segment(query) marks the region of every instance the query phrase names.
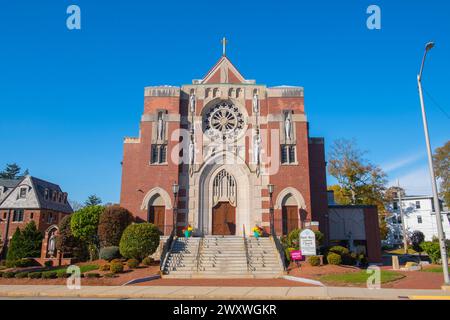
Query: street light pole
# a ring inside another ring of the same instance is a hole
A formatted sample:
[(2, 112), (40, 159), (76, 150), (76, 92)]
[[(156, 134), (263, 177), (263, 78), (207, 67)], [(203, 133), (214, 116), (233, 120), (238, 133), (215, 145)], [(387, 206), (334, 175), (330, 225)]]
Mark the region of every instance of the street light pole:
[(268, 188), (270, 199), (270, 231), (273, 238), (275, 236), (274, 221), (274, 216), (273, 199), (274, 185), (272, 184), (268, 184)]
[(434, 47), (434, 43), (430, 41), (426, 46), (419, 75), (417, 77), (419, 95), (421, 106), (422, 116), (427, 150), (428, 158), (428, 163), (430, 174), (432, 188), (433, 194), (433, 198), (436, 215), (437, 228), (443, 269), (444, 278), (444, 282), (446, 285), (450, 284), (447, 253), (445, 241), (445, 235), (444, 235), (439, 201), (435, 176), (433, 164), (432, 154), (429, 136), (427, 120), (424, 101), (421, 80), (426, 58), (428, 51)]
[(174, 195), (173, 217), (173, 224), (172, 235), (174, 236), (176, 235), (177, 221), (177, 211), (178, 197), (177, 197), (179, 190), (179, 186), (175, 181), (172, 186), (172, 191)]

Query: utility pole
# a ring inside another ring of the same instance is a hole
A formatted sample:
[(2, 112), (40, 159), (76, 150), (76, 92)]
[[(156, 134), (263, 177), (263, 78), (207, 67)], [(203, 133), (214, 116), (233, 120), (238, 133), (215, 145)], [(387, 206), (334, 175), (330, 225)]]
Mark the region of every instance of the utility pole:
[(398, 199), (399, 203), (398, 206), (401, 219), (402, 227), (403, 238), (404, 252), (406, 255), (408, 252), (408, 247), (407, 234), (405, 222), (404, 215), (402, 207), (402, 197), (401, 192), (402, 194), (402, 188), (401, 190), (399, 180), (397, 180), (398, 190), (397, 195), (398, 193)]
[(426, 145), (427, 149), (429, 169), (433, 194), (433, 199), (435, 208), (437, 227), (440, 248), (442, 265), (443, 269), (444, 281), (445, 285), (449, 285), (450, 283), (448, 265), (448, 260), (445, 239), (445, 235), (444, 235), (439, 201), (435, 176), (433, 164), (432, 154), (429, 136), (427, 120), (424, 101), (421, 80), (426, 57), (429, 50), (430, 50), (435, 46), (434, 42), (429, 42), (426, 46), (419, 75), (417, 77), (419, 95), (421, 106), (422, 115)]

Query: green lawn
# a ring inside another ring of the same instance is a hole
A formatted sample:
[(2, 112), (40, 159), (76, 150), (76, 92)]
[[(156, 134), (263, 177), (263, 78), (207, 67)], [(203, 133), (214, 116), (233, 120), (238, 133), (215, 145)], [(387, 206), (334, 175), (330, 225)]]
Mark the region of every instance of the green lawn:
[[(372, 274), (367, 274), (365, 270), (364, 271), (352, 272), (348, 273), (336, 274), (325, 275), (320, 277), (320, 281), (335, 283), (344, 284), (366, 284), (368, 277)], [(381, 273), (381, 283), (385, 283), (394, 281), (406, 277), (399, 273), (395, 272), (382, 270)]]
[[(390, 250), (386, 251), (387, 253), (392, 254), (401, 255), (405, 254), (403, 248), (399, 248), (401, 249)], [(407, 252), (407, 254), (414, 254), (418, 253), (416, 251), (412, 249), (408, 249)]]
[[(90, 265), (89, 264), (87, 265), (78, 266), (80, 267), (80, 271), (83, 275), (83, 273), (91, 271), (96, 270), (100, 267), (99, 266), (94, 264)], [(55, 271), (59, 274), (60, 273), (66, 273), (67, 267), (65, 266), (63, 267), (59, 267), (55, 269), (51, 270), (54, 271)]]
[[(441, 273), (443, 272), (443, 268), (438, 266), (435, 266), (433, 267), (424, 268), (420, 271), (427, 272), (437, 273)], [(450, 272), (450, 267), (449, 270)]]

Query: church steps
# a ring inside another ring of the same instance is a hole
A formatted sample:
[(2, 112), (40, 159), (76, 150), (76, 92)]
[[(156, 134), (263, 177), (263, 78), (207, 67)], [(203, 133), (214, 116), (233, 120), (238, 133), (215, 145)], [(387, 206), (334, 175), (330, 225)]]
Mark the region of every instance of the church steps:
[(258, 239), (233, 236), (207, 236), (202, 238), (176, 238), (171, 251), (163, 269), (163, 277), (174, 278), (252, 278), (256, 277), (271, 278), (279, 276), (283, 271), (280, 267), (278, 254), (270, 238), (264, 238)]

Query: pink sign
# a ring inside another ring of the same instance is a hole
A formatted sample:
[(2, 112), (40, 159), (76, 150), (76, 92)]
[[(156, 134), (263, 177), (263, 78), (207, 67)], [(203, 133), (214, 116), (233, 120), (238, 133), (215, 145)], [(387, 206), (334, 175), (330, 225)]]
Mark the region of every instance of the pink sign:
[(303, 259), (303, 257), (301, 251), (302, 250), (295, 250), (290, 252), (291, 261), (298, 261)]

